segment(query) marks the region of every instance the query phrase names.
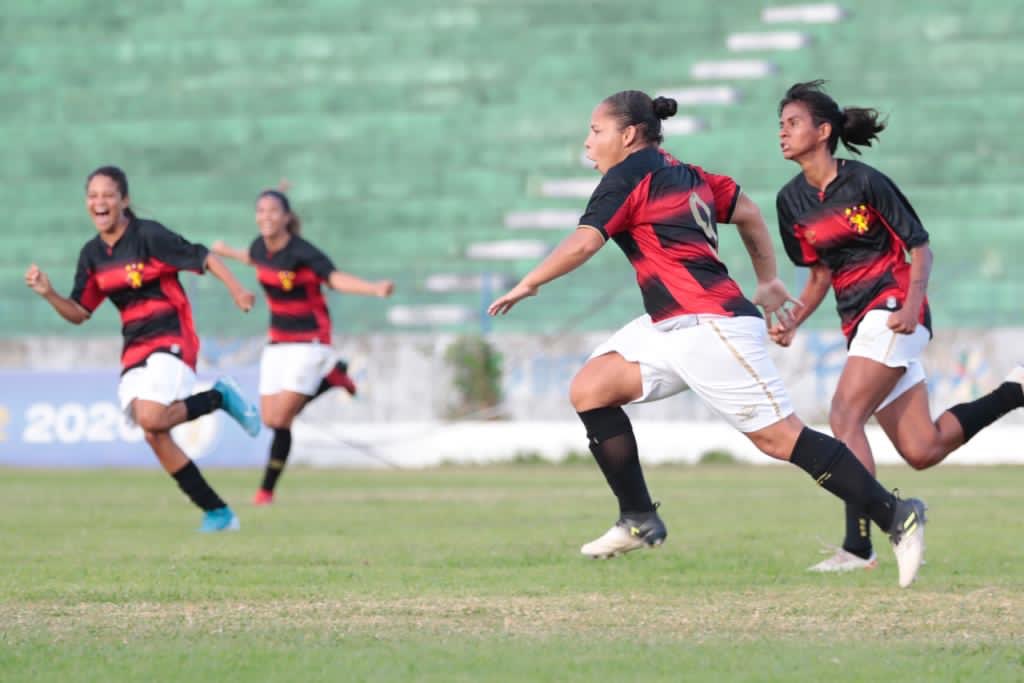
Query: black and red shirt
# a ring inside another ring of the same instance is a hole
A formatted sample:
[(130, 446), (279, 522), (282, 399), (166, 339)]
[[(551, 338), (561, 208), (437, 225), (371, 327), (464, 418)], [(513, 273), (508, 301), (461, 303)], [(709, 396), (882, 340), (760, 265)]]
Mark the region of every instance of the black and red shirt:
[(253, 241), (249, 249), (250, 260), (257, 270), (258, 279), (266, 294), (271, 315), (270, 320), (269, 340), (273, 343), (292, 343), (315, 342), (326, 344), (331, 343), (331, 323), (325, 298), (320, 287), (336, 269), (330, 259), (308, 241), (293, 235), (282, 249), (270, 253), (261, 237)]
[[(825, 265), (832, 271), (832, 284), (844, 335), (851, 341), (861, 319), (870, 309), (897, 310), (903, 305), (909, 287), (910, 269), (905, 252), (928, 243), (929, 236), (909, 202), (890, 179), (872, 167), (856, 160), (839, 160), (836, 177), (823, 192), (810, 185), (801, 172), (784, 186), (777, 195), (777, 211), (781, 235), (788, 256), (797, 266)], [(931, 330), (930, 312), (926, 298), (919, 313), (919, 323)]]
[(593, 193), (579, 225), (594, 228), (617, 243), (634, 267), (646, 310), (654, 322), (686, 314), (714, 314), (726, 316), (760, 316), (758, 309), (746, 299), (717, 254), (717, 223), (730, 220), (740, 193), (739, 187), (730, 177), (708, 173), (698, 167), (681, 163), (659, 148), (649, 147), (632, 154), (607, 172)]
[(85, 244), (80, 253), (71, 298), (91, 313), (108, 297), (121, 313), (123, 339), (122, 366), (125, 371), (143, 364), (152, 353), (163, 352), (175, 355), (195, 370), (199, 346), (190, 305), (177, 276), (181, 270), (203, 273), (208, 252), (205, 246), (190, 243), (158, 222), (133, 217), (119, 240), (112, 246), (106, 244), (98, 235)]

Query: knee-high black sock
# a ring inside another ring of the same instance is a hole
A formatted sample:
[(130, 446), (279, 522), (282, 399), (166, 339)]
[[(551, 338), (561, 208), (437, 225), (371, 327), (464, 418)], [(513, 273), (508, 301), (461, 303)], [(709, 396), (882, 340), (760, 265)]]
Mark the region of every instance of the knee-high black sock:
[(290, 429), (275, 429), (270, 449), (270, 453), (261, 489), (268, 491), (273, 491), (278, 479), (283, 471), (289, 454), (292, 440)]
[(620, 407), (595, 409), (578, 413), (586, 428), (591, 450), (609, 485), (618, 499), (621, 514), (650, 512), (655, 509), (651, 501), (638, 457), (637, 445), (628, 416)]
[(807, 472), (824, 488), (848, 503), (859, 505), (865, 509), (873, 521), (886, 531), (891, 528), (896, 500), (893, 494), (885, 490), (881, 485), (866, 469), (846, 445), (834, 438), (805, 427), (798, 438), (791, 456), (791, 462)]
[(187, 464), (172, 475), (181, 489), (190, 499), (196, 505), (204, 511), (209, 511), (225, 507), (225, 503), (209, 485), (194, 462), (190, 460)]
[(871, 556), (872, 548), (870, 533), (871, 520), (865, 506), (855, 503), (845, 503), (846, 532), (842, 548), (848, 552), (866, 559)]
[(960, 423), (964, 432), (964, 444), (980, 431), (1012, 410), (1024, 406), (1024, 393), (1020, 384), (1013, 382), (1003, 382), (1000, 386), (988, 394), (971, 402), (959, 404), (947, 409)]
[(222, 395), (217, 390), (209, 390), (189, 396), (184, 400), (187, 416), (185, 421), (190, 421), (219, 409), (222, 404)]

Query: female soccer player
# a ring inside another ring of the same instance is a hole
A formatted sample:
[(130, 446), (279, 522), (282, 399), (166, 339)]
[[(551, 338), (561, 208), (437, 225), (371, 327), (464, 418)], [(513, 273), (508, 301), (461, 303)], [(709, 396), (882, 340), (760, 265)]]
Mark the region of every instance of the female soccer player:
[(342, 361), (335, 363), (331, 342), (331, 323), (321, 284), (344, 293), (381, 297), (391, 296), (394, 286), (390, 280), (370, 282), (337, 270), (327, 255), (299, 236), (301, 224), (285, 194), (275, 190), (265, 190), (256, 202), (256, 221), (260, 234), (251, 244), (247, 252), (232, 248), (219, 241), (213, 245), (214, 252), (256, 267), (259, 280), (266, 294), (271, 315), (268, 344), (261, 357), (259, 390), (263, 423), (275, 431), (263, 480), (253, 499), (254, 505), (272, 504), (277, 481), (285, 466), (291, 447), (291, 426), (295, 417), (309, 401), (333, 387), (341, 387), (354, 394), (356, 390)]
[[(933, 258), (928, 235), (907, 199), (889, 178), (865, 163), (833, 157), (840, 140), (849, 151), (859, 155), (858, 146), (868, 146), (884, 128), (875, 109), (840, 107), (822, 88), (823, 80), (792, 85), (779, 104), (782, 157), (797, 163), (802, 169), (776, 195), (779, 226), (787, 254), (794, 263), (811, 269), (792, 328), (773, 327), (770, 334), (777, 343), (788, 347), (798, 326), (815, 311), (832, 285), (842, 328), (849, 344), (848, 357), (831, 404), (830, 423), (835, 437), (845, 442), (870, 472), (876, 469), (865, 431), (866, 422), (873, 414), (902, 457), (916, 470), (934, 466), (975, 434), (1011, 410), (1024, 405), (1024, 367), (1017, 367), (997, 389), (973, 402), (955, 405), (932, 421), (921, 356), (932, 335), (926, 291)], [(863, 506), (848, 501), (844, 544), (833, 555), (809, 569), (833, 572), (878, 566), (870, 538), (870, 518)]]
[[(591, 450), (620, 504), (619, 521), (602, 536), (580, 548), (583, 555), (607, 557), (663, 542), (667, 533), (647, 490), (630, 421), (621, 405), (658, 400), (690, 388), (765, 453), (803, 468), (822, 486), (844, 500), (871, 509), (872, 519), (890, 533), (899, 568), (899, 585), (911, 584), (923, 558), (924, 503), (916, 499), (902, 500), (887, 492), (840, 441), (805, 427), (793, 411), (777, 371), (766, 352), (767, 326), (754, 303), (763, 307), (768, 319), (790, 322), (784, 304), (793, 301), (778, 277), (770, 238), (758, 208), (731, 179), (678, 161), (661, 149), (661, 120), (676, 113), (676, 101), (626, 90), (606, 98), (593, 111), (585, 147), (602, 178), (574, 232), (506, 294), (490, 304), (491, 315), (505, 314), (524, 297), (536, 295), (542, 285), (579, 267), (612, 238), (634, 266), (647, 313), (627, 324), (596, 349), (571, 383), (570, 398), (586, 428)], [(717, 223), (735, 223), (756, 271), (758, 283), (752, 302), (746, 299), (717, 256)]]
[(164, 469), (174, 477), (182, 491), (206, 513), (199, 531), (208, 532), (239, 529), (238, 519), (171, 437), (170, 429), (222, 407), (252, 436), (261, 428), (255, 406), (246, 402), (231, 379), (221, 378), (211, 390), (192, 394), (199, 344), (193, 325), (191, 307), (176, 275), (180, 270), (209, 271), (226, 285), (236, 305), (245, 312), (253, 306), (254, 296), (240, 285), (222, 261), (201, 245), (191, 244), (156, 221), (137, 218), (131, 209), (127, 178), (122, 169), (106, 165), (89, 174), (86, 185), (86, 207), (98, 233), (80, 251), (72, 294), (68, 299), (55, 292), (47, 275), (34, 264), (26, 271), (26, 285), (49, 302), (64, 319), (76, 325), (86, 321), (107, 296), (120, 312), (124, 342), (122, 357), (123, 370), (118, 390), (120, 402), (128, 417), (144, 430), (145, 437)]

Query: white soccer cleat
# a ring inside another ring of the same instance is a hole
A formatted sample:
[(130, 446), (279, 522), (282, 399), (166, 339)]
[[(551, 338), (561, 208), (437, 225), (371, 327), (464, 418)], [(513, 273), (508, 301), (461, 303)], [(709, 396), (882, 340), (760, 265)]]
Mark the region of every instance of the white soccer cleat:
[(1014, 368), (1007, 376), (1004, 380), (1004, 382), (1012, 382), (1024, 386), (1024, 364), (1018, 363)]
[(645, 547), (656, 547), (662, 544), (667, 536), (667, 529), (655, 510), (647, 513), (629, 513), (618, 520), (605, 534), (581, 547), (581, 553), (596, 559), (606, 559)]
[(898, 500), (892, 527), (889, 532), (890, 539), (897, 561), (900, 587), (905, 588), (913, 582), (923, 561), (925, 549), (924, 529), (926, 522), (925, 512), (927, 507), (923, 501), (913, 498), (905, 500)]
[(824, 560), (808, 568), (808, 572), (837, 573), (859, 570), (871, 570), (877, 568), (878, 564), (877, 556), (873, 551), (869, 558), (865, 559), (844, 549), (839, 546), (833, 554)]
[(581, 553), (596, 559), (606, 559), (642, 548), (645, 544), (641, 538), (631, 535), (628, 529), (616, 524), (600, 537), (581, 546)]

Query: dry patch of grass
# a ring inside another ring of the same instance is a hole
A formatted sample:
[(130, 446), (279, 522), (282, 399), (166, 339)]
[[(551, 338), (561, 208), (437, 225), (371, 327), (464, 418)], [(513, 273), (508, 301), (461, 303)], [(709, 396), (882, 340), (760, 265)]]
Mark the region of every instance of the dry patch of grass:
[(941, 645), (1021, 642), (1024, 638), (1024, 595), (1004, 589), (985, 589), (957, 594), (932, 592), (834, 588), (812, 590), (789, 588), (676, 596), (582, 594), (576, 596), (428, 597), (385, 600), (362, 597), (329, 601), (282, 600), (253, 603), (210, 601), (199, 603), (139, 603), (128, 605), (104, 603), (11, 603), (0, 605), (0, 641), (15, 643), (22, 639), (43, 636), (59, 641), (93, 638), (129, 641), (168, 633), (255, 634), (287, 631), (319, 637), (368, 636), (393, 640), (440, 634), (485, 638), (504, 635), (528, 638), (575, 637), (619, 639), (633, 637), (655, 640), (698, 642), (709, 641), (847, 637), (880, 642), (915, 642)]

